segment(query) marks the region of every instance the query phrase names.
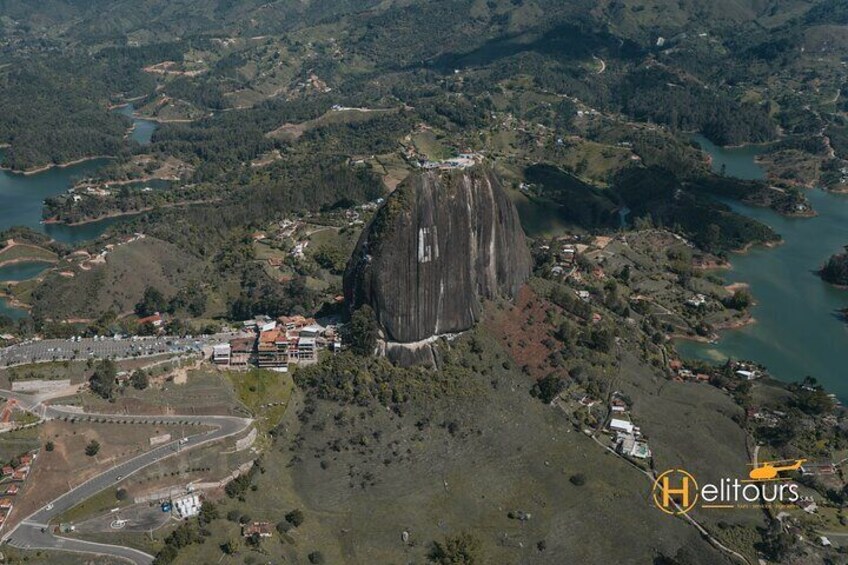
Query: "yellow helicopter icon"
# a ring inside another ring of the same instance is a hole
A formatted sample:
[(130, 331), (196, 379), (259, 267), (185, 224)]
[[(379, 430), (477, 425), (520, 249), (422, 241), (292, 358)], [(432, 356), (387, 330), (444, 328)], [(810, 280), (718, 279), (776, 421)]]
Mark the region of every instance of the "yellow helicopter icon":
[[(780, 460), (763, 462), (753, 468), (749, 473), (749, 478), (753, 480), (772, 480), (778, 478), (780, 472), (785, 471), (793, 471), (799, 469), (806, 459), (791, 459), (787, 460)], [(793, 463), (787, 463), (791, 461)]]

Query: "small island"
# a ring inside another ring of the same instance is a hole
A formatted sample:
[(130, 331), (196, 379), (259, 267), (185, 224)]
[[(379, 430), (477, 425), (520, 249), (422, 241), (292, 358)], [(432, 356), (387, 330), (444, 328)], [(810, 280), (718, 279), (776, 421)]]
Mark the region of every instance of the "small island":
[(845, 247), (845, 252), (832, 255), (824, 266), (820, 269), (819, 273), (822, 279), (827, 282), (836, 286), (848, 288), (848, 246)]

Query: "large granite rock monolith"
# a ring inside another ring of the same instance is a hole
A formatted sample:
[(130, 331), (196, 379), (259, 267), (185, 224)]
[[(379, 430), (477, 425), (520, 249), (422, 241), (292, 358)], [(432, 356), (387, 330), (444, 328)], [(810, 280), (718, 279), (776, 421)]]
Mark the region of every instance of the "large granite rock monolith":
[(384, 339), (383, 349), (393, 360), (406, 365), (418, 362), (432, 363), (432, 352), (426, 343), (437, 336), (457, 333), (471, 328), (479, 320), (483, 299), (514, 296), (531, 272), (531, 259), (516, 209), (502, 188), (499, 179), (489, 169), (476, 168), (463, 171), (441, 172), (432, 171), (410, 176), (391, 194), (362, 235), (346, 270), (344, 281), (346, 300), (353, 310), (366, 303), (374, 308)]

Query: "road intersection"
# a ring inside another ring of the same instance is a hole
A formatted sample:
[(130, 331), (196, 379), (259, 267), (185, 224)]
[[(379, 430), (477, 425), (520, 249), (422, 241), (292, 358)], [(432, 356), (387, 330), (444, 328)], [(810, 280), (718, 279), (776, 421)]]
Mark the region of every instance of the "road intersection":
[(3, 535), (0, 539), (17, 548), (67, 551), (109, 556), (140, 565), (149, 565), (153, 560), (153, 556), (132, 548), (98, 543), (62, 537), (54, 534), (48, 525), (51, 520), (96, 494), (147, 467), (183, 451), (235, 436), (249, 428), (253, 420), (229, 416), (191, 416), (185, 415), (163, 416), (142, 416), (84, 413), (43, 404), (33, 396), (0, 389), (0, 397), (17, 400), (21, 407), (45, 419), (53, 419), (65, 417), (81, 419), (92, 418), (107, 422), (112, 421), (127, 423), (167, 423), (195, 425), (199, 427), (210, 428), (193, 435), (161, 445), (105, 471), (58, 497), (20, 522), (16, 527)]

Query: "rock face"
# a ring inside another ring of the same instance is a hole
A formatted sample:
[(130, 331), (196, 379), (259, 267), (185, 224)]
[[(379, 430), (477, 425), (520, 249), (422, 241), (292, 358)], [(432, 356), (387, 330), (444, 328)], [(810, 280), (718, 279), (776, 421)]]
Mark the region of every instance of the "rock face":
[[(362, 235), (345, 273), (344, 284), (347, 303), (354, 309), (366, 303), (373, 307), (387, 345), (387, 354), (408, 365), (412, 360), (430, 356), (430, 352), (418, 353), (428, 338), (468, 330), (479, 319), (482, 299), (499, 296), (512, 297), (530, 275), (531, 259), (515, 207), (504, 192), (497, 177), (486, 169), (479, 168), (460, 172), (445, 173), (429, 172), (411, 176), (391, 195)], [(408, 351), (398, 353), (398, 346), (405, 345)]]

